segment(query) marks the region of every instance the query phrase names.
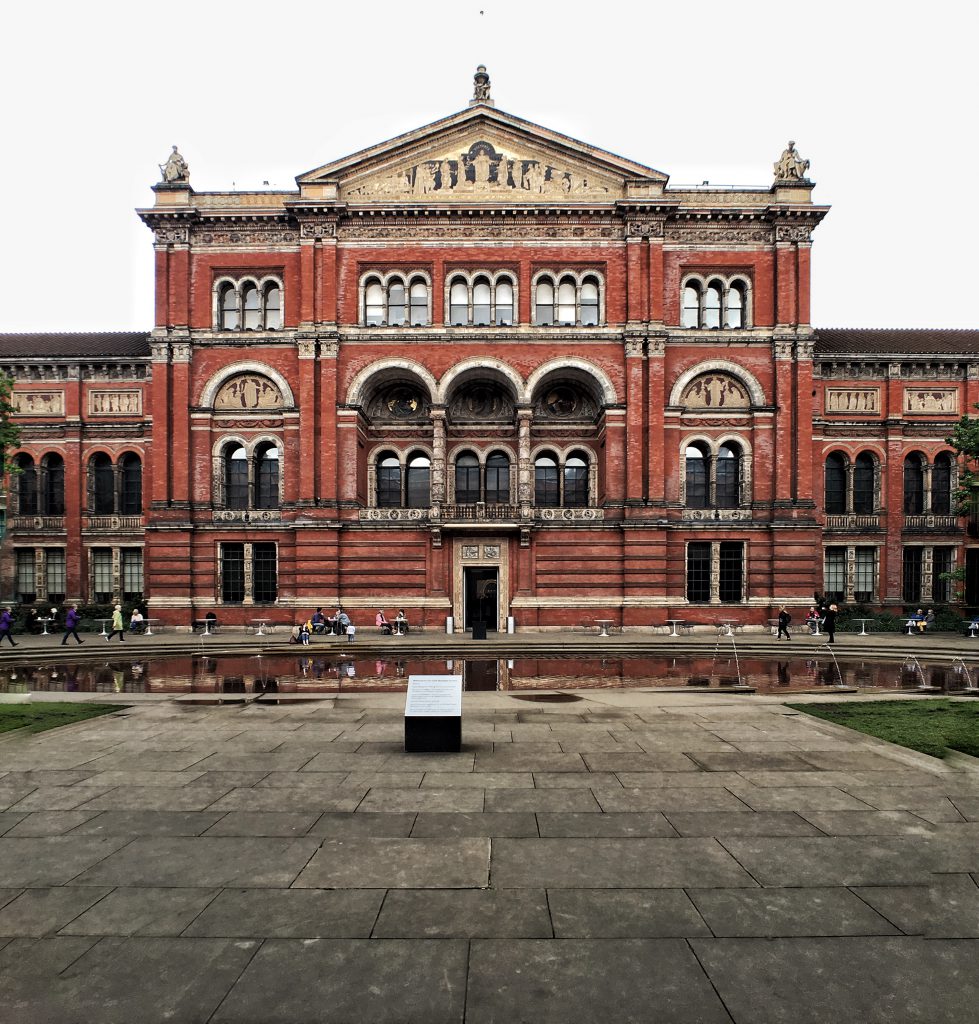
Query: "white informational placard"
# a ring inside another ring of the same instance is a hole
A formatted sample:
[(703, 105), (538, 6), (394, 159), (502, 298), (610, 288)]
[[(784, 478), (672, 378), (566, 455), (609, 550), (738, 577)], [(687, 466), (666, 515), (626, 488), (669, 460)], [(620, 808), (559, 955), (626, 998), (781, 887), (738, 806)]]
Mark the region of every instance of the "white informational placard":
[(408, 685), (405, 710), (405, 717), (436, 717), (447, 716), (462, 717), (462, 675), (410, 675)]

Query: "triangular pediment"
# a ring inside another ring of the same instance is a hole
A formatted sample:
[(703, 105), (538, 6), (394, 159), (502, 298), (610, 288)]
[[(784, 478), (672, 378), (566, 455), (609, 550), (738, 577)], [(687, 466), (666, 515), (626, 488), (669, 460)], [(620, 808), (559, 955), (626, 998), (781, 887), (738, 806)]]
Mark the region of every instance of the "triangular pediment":
[(610, 202), (638, 193), (650, 196), (661, 192), (669, 178), (662, 173), (482, 104), (301, 175), (297, 180), (302, 192), (312, 197), (323, 189), (349, 204), (406, 203), (499, 203)]

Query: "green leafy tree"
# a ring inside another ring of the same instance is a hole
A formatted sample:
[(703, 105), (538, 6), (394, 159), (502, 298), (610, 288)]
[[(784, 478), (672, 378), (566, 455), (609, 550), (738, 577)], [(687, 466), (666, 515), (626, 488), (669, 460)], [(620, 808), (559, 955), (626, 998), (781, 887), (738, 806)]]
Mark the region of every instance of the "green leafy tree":
[[(945, 441), (956, 451), (958, 459), (958, 482), (955, 497), (956, 512), (961, 516), (967, 516), (975, 520), (979, 519), (979, 419), (966, 412)], [(965, 579), (966, 567), (962, 565), (952, 572), (941, 574), (941, 578), (945, 579), (956, 584), (961, 597), (961, 584)], [(979, 405), (975, 405), (975, 409), (979, 410)]]
[(20, 428), (12, 422), (13, 410), (11, 399), (13, 380), (7, 375), (0, 373), (0, 492), (2, 492), (3, 479), (13, 468), (10, 459), (10, 452), (19, 445), (20, 438)]

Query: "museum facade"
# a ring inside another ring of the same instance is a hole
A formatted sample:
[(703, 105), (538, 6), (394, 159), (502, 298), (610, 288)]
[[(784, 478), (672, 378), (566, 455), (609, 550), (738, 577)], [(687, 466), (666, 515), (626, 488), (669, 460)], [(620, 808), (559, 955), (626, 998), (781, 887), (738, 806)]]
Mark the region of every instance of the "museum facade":
[(284, 621), (340, 603), (364, 626), (380, 607), (433, 626), (547, 629), (605, 620), (644, 629), (671, 616), (709, 623), (724, 615), (763, 624), (778, 605), (809, 606), (814, 590), (873, 607), (952, 602), (957, 596), (945, 573), (966, 566), (966, 601), (979, 603), (979, 539), (955, 510), (956, 460), (944, 437), (979, 397), (979, 331), (815, 329), (809, 321), (811, 238), (829, 208), (813, 204), (807, 164), (790, 144), (775, 166), (775, 181), (757, 188), (670, 187), (668, 175), (495, 109), (482, 68), (470, 104), (459, 113), (300, 175), (295, 191), (197, 192), (175, 146), (142, 219), (154, 235), (156, 314), (152, 331), (121, 334), (0, 335), (0, 369), (12, 376), (21, 443), (9, 487), (0, 597), (21, 602), (146, 600), (152, 616), (185, 627), (213, 610), (223, 622)]

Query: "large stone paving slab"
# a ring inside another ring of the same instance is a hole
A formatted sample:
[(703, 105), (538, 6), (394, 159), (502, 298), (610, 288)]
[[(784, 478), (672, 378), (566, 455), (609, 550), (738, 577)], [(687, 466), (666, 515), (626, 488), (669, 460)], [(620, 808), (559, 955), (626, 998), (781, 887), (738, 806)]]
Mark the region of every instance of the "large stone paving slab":
[(437, 839), (351, 838), (326, 840), (294, 882), (293, 887), (332, 888), (480, 888), (489, 884), (490, 840), (486, 838)]
[(581, 839), (500, 839), (493, 842), (492, 878), (494, 887), (595, 888), (670, 888), (702, 886), (755, 886), (757, 882), (713, 839), (585, 838)]
[(613, 940), (598, 941), (566, 939), (562, 940), (474, 940), (471, 950), (466, 1024), (503, 1024), (522, 1020), (539, 1024), (593, 1024), (599, 1020), (611, 1024), (691, 1024), (730, 1024), (730, 1019), (683, 939)]
[(885, 938), (690, 939), (691, 945), (736, 1024), (825, 1024), (829, 1021), (858, 1021), (869, 1024), (974, 1024), (979, 997), (979, 974), (975, 966), (975, 942)]
[(570, 837), (672, 837), (678, 834), (661, 812), (608, 813), (598, 814), (569, 812), (565, 813), (537, 813), (537, 820), (540, 836), (553, 838)]
[(679, 889), (573, 889), (567, 890), (553, 889), (547, 894), (555, 938), (650, 938), (704, 936), (712, 934), (698, 911), (684, 891)]
[[(492, 812), (472, 813), (422, 812), (416, 816), (411, 832), (412, 838), (495, 837), (535, 837), (539, 835), (537, 817), (531, 812), (496, 813)], [(358, 814), (358, 819), (367, 816)]]
[(0, 838), (0, 886), (50, 886), (61, 885), (83, 872), (92, 865), (112, 855), (130, 842), (125, 837), (80, 837), (56, 836), (43, 838)]
[(854, 890), (863, 900), (907, 934), (924, 936), (928, 938), (979, 938), (979, 887), (969, 874), (938, 877), (933, 885), (917, 887), (859, 887)]
[(466, 978), (468, 943), (463, 940), (325, 940), (266, 940), (209, 1024), (241, 1024), (246, 1021), (268, 1024), (357, 1024), (403, 1024), (416, 1021), (428, 1024), (460, 1024), (466, 1004)]
[[(138, 935), (149, 936), (179, 936), (218, 894), (220, 889), (194, 888), (141, 888), (117, 888), (101, 899), (89, 909), (61, 928), (60, 935), (121, 936)], [(82, 887), (71, 891), (89, 891)]]
[(388, 893), (373, 933), (375, 938), (522, 938), (553, 937), (547, 901), (544, 890), (470, 890), (436, 891), (394, 890)]
[(669, 811), (665, 816), (680, 835), (689, 837), (734, 836), (816, 836), (821, 833), (818, 828), (794, 812), (766, 811), (747, 813), (743, 809), (736, 811)]
[(81, 889), (73, 887), (27, 889), (0, 909), (0, 936), (42, 936), (54, 933), (88, 909), (108, 893), (108, 889)]

